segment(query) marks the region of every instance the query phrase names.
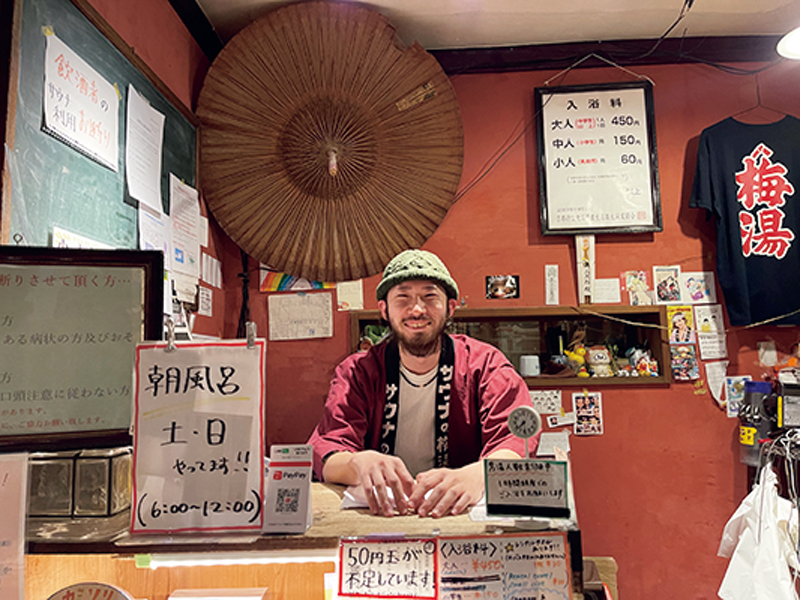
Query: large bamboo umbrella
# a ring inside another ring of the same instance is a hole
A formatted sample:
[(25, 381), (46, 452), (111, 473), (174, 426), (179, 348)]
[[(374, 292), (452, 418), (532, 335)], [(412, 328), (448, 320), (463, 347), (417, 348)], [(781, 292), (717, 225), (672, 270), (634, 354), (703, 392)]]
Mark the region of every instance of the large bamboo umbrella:
[(210, 68), (199, 97), (202, 189), (208, 206), (227, 234), (248, 254), (278, 270), (315, 280), (348, 281), (376, 274), (401, 250), (422, 245), (440, 224), (452, 202), (460, 179), (463, 156), (463, 134), (458, 104), (450, 82), (434, 58), (416, 43), (406, 49), (399, 43), (393, 27), (379, 13), (351, 4), (311, 2), (289, 4), (252, 23), (228, 43)]

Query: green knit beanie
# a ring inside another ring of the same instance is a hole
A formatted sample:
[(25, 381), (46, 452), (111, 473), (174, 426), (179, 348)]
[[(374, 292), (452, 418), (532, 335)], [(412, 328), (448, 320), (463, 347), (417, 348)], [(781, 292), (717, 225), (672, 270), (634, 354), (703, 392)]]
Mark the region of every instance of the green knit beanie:
[(405, 250), (392, 259), (385, 268), (382, 279), (377, 288), (376, 295), (378, 300), (385, 300), (390, 289), (399, 283), (410, 280), (432, 280), (441, 285), (449, 298), (458, 299), (458, 288), (444, 264), (437, 256), (430, 252), (422, 250)]

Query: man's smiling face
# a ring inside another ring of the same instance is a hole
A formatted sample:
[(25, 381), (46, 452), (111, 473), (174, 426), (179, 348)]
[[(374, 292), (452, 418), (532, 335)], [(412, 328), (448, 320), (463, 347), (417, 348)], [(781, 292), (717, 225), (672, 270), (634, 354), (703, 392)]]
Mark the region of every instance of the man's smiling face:
[(384, 319), (388, 322), (399, 344), (412, 355), (421, 357), (428, 356), (438, 351), (441, 335), (445, 328), (447, 320), (455, 308), (456, 301), (448, 298), (441, 286), (430, 280), (409, 280), (392, 287), (387, 294), (385, 301), (379, 301), (379, 308)]

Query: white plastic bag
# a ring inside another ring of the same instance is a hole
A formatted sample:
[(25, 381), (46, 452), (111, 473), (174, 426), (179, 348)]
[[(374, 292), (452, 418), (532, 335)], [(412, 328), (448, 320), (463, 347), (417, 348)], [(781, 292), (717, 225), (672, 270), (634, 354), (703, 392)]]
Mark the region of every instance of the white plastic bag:
[(789, 501), (777, 495), (777, 477), (768, 463), (762, 469), (758, 483), (737, 509), (725, 527), (717, 555), (730, 558), (730, 563), (717, 595), (724, 600), (798, 600), (789, 564), (796, 565), (794, 546), (786, 532), (793, 530), (790, 519), (793, 510)]

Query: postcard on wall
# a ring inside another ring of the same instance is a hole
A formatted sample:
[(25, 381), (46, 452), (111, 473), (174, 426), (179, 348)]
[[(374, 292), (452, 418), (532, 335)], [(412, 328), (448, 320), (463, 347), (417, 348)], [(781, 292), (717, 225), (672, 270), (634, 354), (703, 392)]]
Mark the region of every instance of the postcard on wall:
[(628, 270), (620, 272), (620, 289), (623, 291), (646, 291), (650, 289), (648, 279), (649, 281), (648, 272), (644, 270)]
[(690, 344), (670, 345), (671, 362), (671, 366), (674, 379), (680, 381), (689, 381), (699, 379), (699, 368), (695, 346)]
[(580, 392), (572, 394), (573, 409), (575, 416), (574, 433), (577, 435), (603, 435), (602, 396), (600, 392)]
[(681, 303), (681, 295), (680, 282), (681, 268), (677, 265), (671, 266), (653, 266), (653, 277), (656, 301), (659, 304)]
[(694, 312), (697, 331), (703, 333), (724, 333), (724, 325), (721, 305), (717, 304), (703, 305), (694, 306)]
[(491, 276), (486, 276), (486, 299), (508, 299), (519, 298), (519, 275), (493, 275)]
[(715, 277), (713, 272), (685, 272), (681, 273), (681, 293), (684, 302), (696, 304), (712, 304), (716, 303), (716, 296)]
[(691, 305), (676, 305), (667, 307), (667, 318), (670, 329), (669, 341), (671, 344), (680, 343), (693, 343), (695, 340), (695, 329), (693, 321), (693, 314)]
[(642, 305), (650, 305), (654, 304), (654, 298), (650, 288), (648, 272), (644, 270), (628, 270), (620, 273), (620, 288), (622, 292), (627, 292), (629, 304), (633, 306)]
[(752, 377), (748, 375), (734, 376), (725, 378), (725, 391), (727, 406), (727, 416), (732, 418), (737, 417), (745, 396), (745, 381), (752, 381)]

